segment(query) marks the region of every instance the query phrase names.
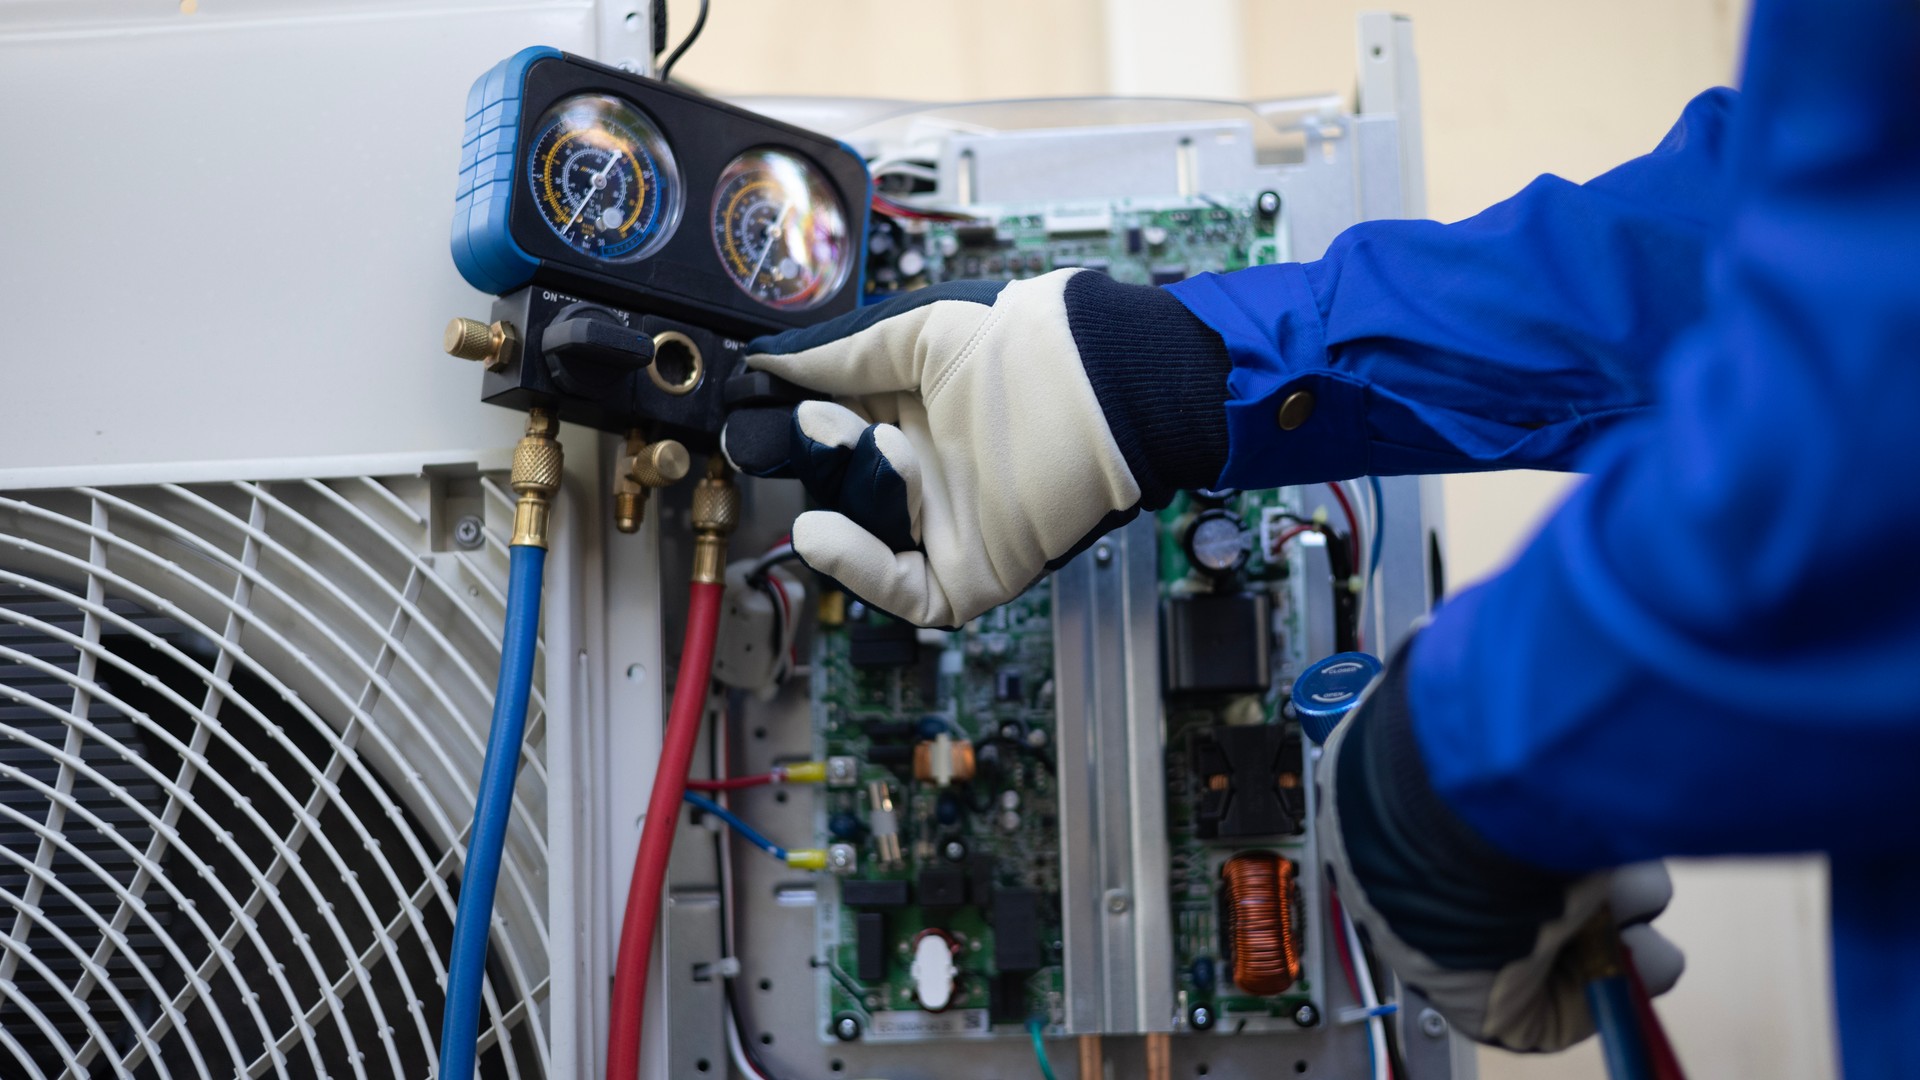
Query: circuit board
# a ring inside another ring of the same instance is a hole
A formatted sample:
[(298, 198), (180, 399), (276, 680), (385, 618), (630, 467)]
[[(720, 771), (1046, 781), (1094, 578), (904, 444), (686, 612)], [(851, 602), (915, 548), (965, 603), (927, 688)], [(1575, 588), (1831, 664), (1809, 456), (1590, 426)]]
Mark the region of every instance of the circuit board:
[[(1297, 867), (1309, 866), (1305, 741), (1298, 725), (1285, 715), (1286, 690), (1304, 658), (1297, 649), (1307, 632), (1291, 581), (1300, 571), (1276, 541), (1294, 523), (1311, 531), (1313, 523), (1296, 515), (1284, 491), (1218, 492), (1213, 497), (1184, 493), (1158, 515), (1160, 587), (1167, 610), (1200, 597), (1239, 621), (1234, 636), (1270, 635), (1269, 647), (1211, 668), (1180, 661), (1177, 649), (1168, 655), (1166, 718), (1168, 831), (1177, 993), (1181, 1014), (1190, 1028), (1279, 1029), (1299, 1023), (1302, 1007), (1317, 1011), (1314, 981), (1308, 964), (1278, 993), (1259, 993), (1235, 984), (1230, 888), (1225, 870), (1237, 856), (1275, 854)], [(1244, 549), (1236, 558), (1221, 555), (1218, 535), (1209, 556), (1215, 570), (1194, 565), (1194, 529), (1211, 518)], [(1280, 916), (1292, 921), (1290, 937), (1304, 944), (1310, 910), (1304, 890), (1298, 890)], [(1256, 807), (1239, 788), (1251, 779), (1282, 796)], [(1180, 620), (1169, 618), (1165, 632), (1179, 634)], [(1230, 574), (1217, 569), (1237, 562)]]
[(1237, 199), (1209, 198), (1147, 204), (1126, 200), (1098, 204), (1003, 209), (981, 218), (903, 220), (875, 215), (866, 284), (870, 299), (949, 280), (1006, 280), (1030, 277), (1071, 266), (1101, 271), (1124, 283), (1165, 285), (1207, 271), (1222, 272), (1282, 261), (1283, 213), (1276, 196), (1266, 193)]
[[(819, 843), (841, 850), (839, 872), (816, 909), (822, 1037), (897, 1040), (1025, 1033), (1030, 1020), (1057, 1033), (1063, 1020), (1051, 592), (1045, 583), (955, 632), (917, 631), (836, 592), (826, 595), (813, 654), (812, 695), (816, 749), (834, 777), (816, 822)], [(1242, 197), (997, 208), (979, 217), (875, 215), (866, 269), (871, 299), (948, 280), (1024, 278), (1071, 266), (1103, 272), (1124, 283), (1165, 284), (1205, 271), (1222, 272), (1284, 259), (1284, 209), (1270, 192)], [(1178, 988), (1185, 1017), (1196, 1003), (1239, 1022), (1288, 1017), (1312, 992), (1311, 978), (1265, 998), (1241, 993), (1227, 979), (1217, 912), (1221, 866), (1243, 847), (1201, 838), (1188, 735), (1231, 723), (1281, 724), (1281, 695), (1268, 694), (1184, 695), (1169, 699), (1168, 761)], [(1193, 590), (1182, 539), (1193, 510), (1184, 496), (1159, 518), (1164, 595)], [(1299, 640), (1281, 583), (1288, 566), (1253, 554), (1246, 579), (1274, 597), (1282, 640)], [(1233, 495), (1242, 518), (1254, 523), (1281, 507), (1278, 494)], [(1269, 847), (1300, 857), (1299, 835)], [(963, 744), (972, 755), (971, 776), (952, 755)], [(921, 962), (924, 947), (940, 967), (931, 977)]]
[[(817, 639), (813, 670), (816, 731), (833, 778), (819, 824), (824, 843), (852, 848), (858, 862), (820, 909), (823, 954), (829, 958), (822, 1005), (831, 1028), (851, 1016), (868, 1039), (982, 1034), (998, 1023), (1021, 1031), (1030, 1018), (1054, 1028), (1061, 1015), (1058, 836), (1052, 740), (1054, 733), (1050, 591), (1043, 586), (953, 632), (917, 630), (857, 603), (831, 598)], [(929, 1003), (927, 975), (916, 975), (916, 943), (931, 934), (951, 949), (953, 976), (937, 989), (951, 999)]]

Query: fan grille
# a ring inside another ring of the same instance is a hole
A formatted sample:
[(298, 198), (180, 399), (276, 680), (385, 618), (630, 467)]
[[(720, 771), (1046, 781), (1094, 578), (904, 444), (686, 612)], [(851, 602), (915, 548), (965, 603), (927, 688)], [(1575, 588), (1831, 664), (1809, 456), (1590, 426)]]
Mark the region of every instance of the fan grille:
[[(0, 1075), (427, 1077), (443, 1003), (444, 961), (497, 661), (512, 500), (493, 477), (465, 476), (61, 490), (0, 495)], [(511, 1078), (543, 1076), (547, 1056), (544, 711), (538, 679), (502, 878), (483, 1016), (483, 1074)], [(434, 511), (451, 503), (451, 488), (485, 525), (481, 548), (434, 551)]]

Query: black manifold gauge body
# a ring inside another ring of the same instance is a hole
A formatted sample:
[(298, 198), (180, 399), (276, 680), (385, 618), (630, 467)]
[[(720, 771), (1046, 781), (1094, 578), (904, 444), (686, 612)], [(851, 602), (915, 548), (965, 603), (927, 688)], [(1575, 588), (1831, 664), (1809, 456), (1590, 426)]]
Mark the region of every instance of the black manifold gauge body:
[(856, 307), (870, 182), (861, 158), (836, 140), (730, 106), (711, 98), (547, 48), (531, 48), (513, 55), (480, 78), (471, 94), (453, 236), (454, 261), (471, 285), (500, 296), (536, 284), (649, 314), (681, 319), (737, 337), (803, 326)]
[(517, 332), (511, 356), (491, 366), (483, 381), (483, 399), (509, 407), (558, 406), (567, 418), (617, 432), (639, 427), (711, 448), (728, 407), (793, 390), (768, 387), (769, 377), (742, 373), (743, 343), (758, 335), (810, 325), (857, 307), (871, 186), (863, 159), (840, 142), (689, 91), (538, 46), (506, 58), (478, 80), (469, 96), (452, 238), (453, 260), (470, 285), (496, 295), (494, 321)]

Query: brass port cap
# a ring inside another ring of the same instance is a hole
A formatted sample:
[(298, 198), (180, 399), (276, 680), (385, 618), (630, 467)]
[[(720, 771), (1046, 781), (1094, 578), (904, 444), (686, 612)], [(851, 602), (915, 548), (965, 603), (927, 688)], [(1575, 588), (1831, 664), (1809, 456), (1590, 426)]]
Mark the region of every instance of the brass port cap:
[(691, 461), (690, 454), (682, 444), (675, 440), (667, 439), (648, 444), (629, 459), (629, 475), (634, 482), (648, 488), (668, 486), (686, 477), (690, 473)]

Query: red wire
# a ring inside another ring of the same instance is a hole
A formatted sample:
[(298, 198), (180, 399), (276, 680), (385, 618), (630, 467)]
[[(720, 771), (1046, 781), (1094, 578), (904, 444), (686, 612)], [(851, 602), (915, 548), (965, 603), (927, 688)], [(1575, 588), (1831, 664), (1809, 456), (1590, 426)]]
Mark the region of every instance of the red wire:
[(1287, 542), (1300, 535), (1310, 532), (1316, 531), (1316, 526), (1308, 524), (1296, 524), (1285, 529), (1277, 536), (1272, 545), (1272, 550), (1268, 552), (1268, 557), (1271, 558), (1279, 555)]
[[(1329, 887), (1328, 894), (1330, 915), (1333, 925), (1333, 931), (1339, 942), (1339, 946), (1335, 951), (1343, 971), (1348, 986), (1356, 1005), (1364, 1004), (1344, 927), (1345, 916), (1336, 891)], [(1390, 1080), (1396, 1078), (1389, 1060), (1385, 1071)]]
[[(785, 632), (791, 633), (793, 625), (791, 605), (784, 586), (778, 579), (770, 577), (783, 614), (783, 628)], [(790, 670), (797, 662), (797, 634), (791, 643), (787, 660)]]
[(1351, 957), (1344, 931), (1344, 914), (1336, 892), (1330, 889), (1328, 893), (1330, 910), (1335, 935), (1341, 945), (1335, 950), (1356, 1005), (1363, 1003), (1358, 984), (1356, 972)]
[(1354, 507), (1343, 487), (1338, 482), (1327, 482), (1326, 486), (1332, 491), (1349, 525), (1348, 544), (1350, 555), (1350, 563), (1355, 573), (1361, 572), (1360, 553), (1360, 532)]
[(1685, 1080), (1685, 1075), (1669, 1038), (1653, 1006), (1653, 1002), (1637, 969), (1633, 963), (1629, 950), (1625, 965), (1635, 1010), (1648, 1050), (1649, 1064), (1655, 1080)]
[(661, 753), (630, 886), (621, 930), (611, 1003), (607, 1080), (635, 1080), (638, 1074), (647, 980), (664, 878), (680, 813), (689, 766), (707, 699), (723, 589), (718, 583), (696, 582), (691, 585), (687, 629)]
[(687, 780), (686, 789), (702, 792), (720, 792), (744, 789), (776, 783), (776, 778), (772, 773), (711, 780)]

